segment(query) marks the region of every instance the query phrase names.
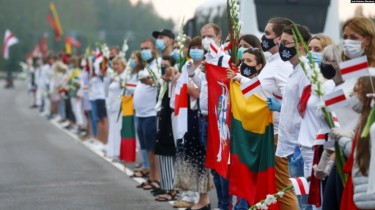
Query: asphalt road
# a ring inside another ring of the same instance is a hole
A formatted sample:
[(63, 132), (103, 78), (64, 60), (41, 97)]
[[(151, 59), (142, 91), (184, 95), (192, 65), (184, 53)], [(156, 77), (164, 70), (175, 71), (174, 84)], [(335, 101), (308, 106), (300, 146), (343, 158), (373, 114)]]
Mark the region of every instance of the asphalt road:
[(0, 210), (58, 210), (62, 209), (125, 210), (165, 210), (172, 209), (171, 204), (155, 202), (149, 192), (134, 188), (137, 183), (106, 161), (95, 154), (80, 143), (76, 141), (40, 116), (38, 112), (30, 109), (25, 85), (19, 82), (15, 83), (16, 88), (9, 90), (3, 89), (4, 81), (0, 81)]

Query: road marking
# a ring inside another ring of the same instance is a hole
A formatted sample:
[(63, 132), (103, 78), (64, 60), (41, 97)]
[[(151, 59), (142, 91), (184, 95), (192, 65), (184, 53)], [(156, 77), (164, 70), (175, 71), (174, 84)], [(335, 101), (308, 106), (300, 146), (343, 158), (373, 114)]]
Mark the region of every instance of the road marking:
[[(140, 184), (146, 181), (144, 178), (137, 177), (131, 178), (130, 176), (135, 173), (130, 169), (124, 165), (120, 163), (114, 162), (110, 159), (106, 157), (105, 156), (103, 152), (96, 150), (89, 146), (85, 144), (84, 144), (82, 140), (78, 138), (79, 137), (68, 130), (64, 129), (59, 123), (53, 120), (50, 120), (49, 122), (54, 125), (54, 126), (68, 135), (77, 142), (78, 142), (85, 147), (96, 154), (100, 157), (105, 160), (113, 166), (122, 172), (123, 172), (128, 176), (135, 181)], [(169, 202), (173, 207), (173, 203), (176, 201), (169, 201)], [(186, 208), (174, 208), (179, 210), (183, 210)]]

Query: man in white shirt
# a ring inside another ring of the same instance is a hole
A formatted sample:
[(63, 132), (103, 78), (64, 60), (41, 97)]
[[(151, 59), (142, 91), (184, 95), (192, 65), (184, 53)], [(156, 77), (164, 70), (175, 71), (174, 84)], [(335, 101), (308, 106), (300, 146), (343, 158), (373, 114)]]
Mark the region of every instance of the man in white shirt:
[[(142, 60), (146, 62), (148, 66), (139, 72), (138, 76), (139, 80), (136, 87), (134, 94), (133, 102), (136, 116), (138, 121), (137, 132), (142, 150), (147, 150), (148, 155), (149, 169), (144, 168), (139, 173), (135, 173), (134, 176), (139, 177), (149, 173), (150, 175), (149, 179), (153, 181), (151, 185), (155, 187), (160, 187), (158, 183), (154, 181), (160, 181), (157, 158), (154, 152), (157, 132), (156, 127), (157, 122), (155, 106), (156, 106), (158, 89), (157, 91), (156, 83), (160, 81), (160, 65), (161, 61), (157, 58), (157, 54), (152, 40), (148, 39), (141, 42), (141, 52)], [(154, 78), (149, 74), (149, 70), (154, 72), (157, 78)], [(152, 189), (149, 183), (143, 188)]]
[[(312, 37), (309, 31), (306, 27), (298, 25), (291, 25), (285, 27), (281, 36), (279, 44), (279, 52), (280, 56), (283, 61), (289, 61), (293, 66), (294, 70), (287, 81), (284, 89), (284, 93), (281, 105), (278, 141), (276, 152), (276, 169), (277, 175), (283, 175), (282, 180), (286, 181), (283, 187), (289, 186), (286, 177), (287, 179), (288, 165), (290, 169), (291, 164), (290, 162), (296, 146), (298, 146), (298, 138), (301, 122), (301, 117), (297, 109), (297, 106), (299, 102), (303, 91), (306, 86), (310, 84), (299, 62), (299, 58), (297, 54), (297, 47), (299, 51), (300, 56), (306, 56), (306, 53), (301, 43), (297, 46), (293, 34), (292, 29), (297, 28), (301, 34), (305, 43)], [(306, 197), (302, 200), (299, 199), (299, 204), (306, 205)], [(269, 107), (274, 107), (275, 101), (275, 100), (269, 101)], [(303, 164), (300, 164), (301, 169), (303, 172)], [(291, 209), (290, 207), (284, 209)]]
[[(261, 82), (263, 91), (268, 99), (273, 101), (282, 99), (282, 97), (285, 91), (285, 86), (289, 76), (293, 72), (293, 67), (290, 62), (285, 62), (280, 58), (279, 51), (279, 47), (278, 43), (280, 42), (281, 36), (285, 27), (292, 24), (291, 20), (284, 18), (272, 18), (268, 21), (264, 30), (264, 34), (262, 37), (262, 48), (264, 52), (268, 52), (272, 55), (268, 57), (268, 62), (262, 70), (258, 77)], [(288, 169), (288, 159), (280, 158), (276, 156), (275, 161), (276, 175), (276, 187), (278, 192), (285, 187), (289, 183), (288, 178), (290, 177)], [(298, 209), (298, 205), (296, 197), (293, 192), (288, 192), (279, 200), (280, 209), (289, 209), (296, 210)], [(278, 138), (279, 122), (280, 115), (279, 110), (273, 110), (274, 122), (274, 132), (275, 144), (277, 145)], [(281, 96), (277, 99), (275, 96)], [(285, 170), (280, 170), (281, 168)], [(271, 111), (272, 107), (270, 107)]]

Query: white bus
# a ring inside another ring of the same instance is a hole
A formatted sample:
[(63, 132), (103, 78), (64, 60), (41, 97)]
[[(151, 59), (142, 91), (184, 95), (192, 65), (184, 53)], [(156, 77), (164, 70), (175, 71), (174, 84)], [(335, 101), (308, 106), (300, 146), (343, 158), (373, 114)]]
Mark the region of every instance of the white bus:
[[(340, 41), (340, 25), (338, 11), (338, 0), (238, 0), (240, 7), (240, 19), (243, 23), (241, 31), (246, 34), (253, 34), (260, 38), (263, 34), (263, 31), (268, 20), (273, 17), (283, 17), (288, 18), (297, 23), (309, 27), (312, 34), (323, 33), (331, 37), (336, 41)], [(223, 31), (224, 37), (228, 32), (227, 18), (226, 11), (226, 0), (208, 0), (199, 7), (198, 7), (193, 18), (188, 21), (185, 29), (188, 35), (199, 35), (199, 30), (202, 25), (209, 22), (213, 22), (219, 25)]]

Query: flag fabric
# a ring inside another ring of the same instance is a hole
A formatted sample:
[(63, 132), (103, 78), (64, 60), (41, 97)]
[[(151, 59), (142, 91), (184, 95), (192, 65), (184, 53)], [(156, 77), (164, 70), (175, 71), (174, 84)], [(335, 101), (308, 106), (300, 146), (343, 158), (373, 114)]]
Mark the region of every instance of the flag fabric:
[(58, 41), (60, 40), (63, 34), (63, 30), (61, 26), (60, 20), (57, 12), (55, 4), (52, 1), (49, 6), (49, 12), (47, 16), (47, 20), (49, 21), (51, 27), (54, 31), (55, 36), (55, 40)]
[(341, 127), (336, 114), (333, 112), (331, 112), (332, 117), (334, 124), (335, 127)]
[(231, 118), (229, 100), (229, 81), (226, 75), (226, 68), (213, 65), (206, 63), (206, 74), (208, 89), (208, 133), (206, 157), (206, 167), (215, 170), (221, 177), (227, 177), (230, 146), (229, 139), (230, 141), (230, 116)]
[(14, 45), (18, 43), (18, 40), (12, 32), (8, 29), (5, 32), (4, 38), (2, 52), (4, 60), (5, 59), (9, 59), (9, 48)]
[(313, 143), (313, 145), (323, 145), (325, 144), (327, 135), (325, 134), (329, 133), (329, 130), (325, 129), (319, 129), (319, 130)]
[[(273, 113), (269, 110), (265, 99), (256, 94), (251, 95), (248, 99), (244, 97), (240, 89), (240, 85), (236, 82), (232, 82), (230, 88), (230, 100), (232, 112), (231, 125), (230, 152), (229, 189), (231, 194), (238, 196), (245, 199), (252, 205), (266, 198), (267, 195), (276, 193), (275, 176), (275, 163), (274, 158), (275, 156), (273, 118)], [(278, 205), (272, 205), (269, 209), (278, 209)]]
[(81, 43), (77, 40), (70, 36), (66, 36), (65, 39), (65, 44), (66, 54), (72, 54), (72, 46), (77, 47), (79, 47), (77, 48), (81, 47)]
[(367, 58), (366, 56), (362, 56), (354, 59), (351, 59), (347, 61), (339, 63), (339, 64), (341, 75), (344, 81), (351, 79), (360, 78), (358, 77), (369, 75), (368, 62)]
[(348, 100), (347, 102), (346, 97), (342, 89), (340, 89), (338, 90), (333, 92), (325, 95), (323, 97), (325, 105), (328, 111), (333, 111), (337, 109), (345, 106), (348, 105)]
[(246, 98), (250, 97), (253, 94), (258, 92), (261, 88), (261, 83), (257, 76), (254, 78), (247, 82), (242, 84), (241, 85), (240, 87), (242, 92), (245, 97)]
[(39, 44), (36, 44), (34, 47), (33, 51), (32, 52), (32, 56), (35, 57), (40, 57), (41, 56), (41, 52)]
[(306, 178), (304, 177), (298, 177), (294, 178), (289, 178), (289, 179), (292, 183), (296, 195), (304, 195), (309, 194), (309, 184)]
[(174, 115), (176, 118), (176, 130), (177, 135), (176, 139), (182, 139), (187, 131), (188, 129), (187, 112), (188, 114), (188, 94), (187, 90), (188, 76), (186, 65), (182, 68), (182, 72), (179, 79), (178, 80), (175, 89), (175, 104)]
[(47, 34), (45, 33), (42, 38), (41, 42), (40, 43), (40, 49), (43, 55), (46, 56), (48, 53), (47, 38)]
[(121, 105), (122, 113), (122, 123), (121, 134), (120, 155), (120, 160), (124, 161), (125, 162), (135, 162), (136, 156), (136, 142), (135, 127), (134, 118), (133, 97), (131, 96), (123, 96), (122, 99), (122, 107)]

